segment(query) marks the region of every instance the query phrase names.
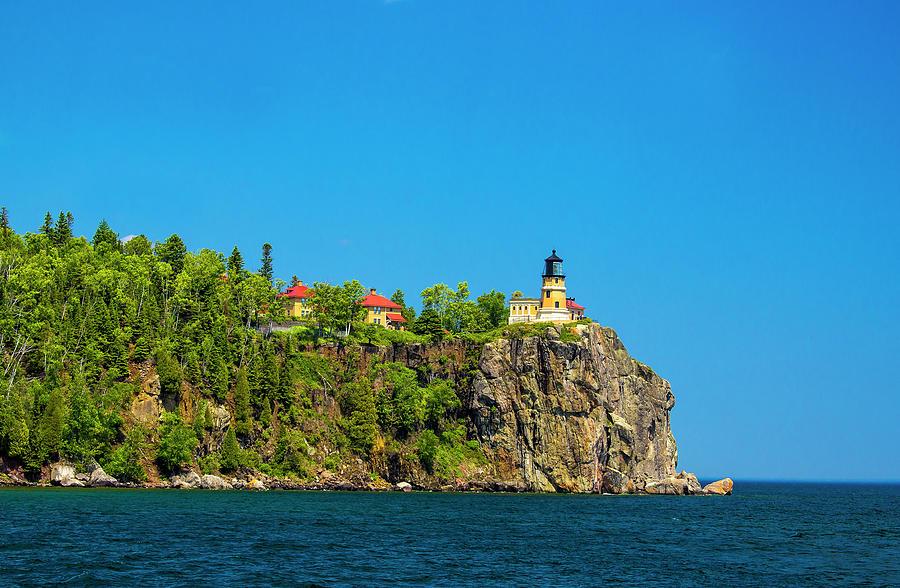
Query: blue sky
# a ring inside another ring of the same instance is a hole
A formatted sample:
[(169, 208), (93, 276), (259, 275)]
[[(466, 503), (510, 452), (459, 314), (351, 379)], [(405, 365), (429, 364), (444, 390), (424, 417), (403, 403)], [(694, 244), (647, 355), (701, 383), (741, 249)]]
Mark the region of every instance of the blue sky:
[(264, 9), (214, 3), (160, 3), (134, 8), (87, 2), (69, 6), (5, 2), (0, 9), (0, 196), (17, 231), (37, 230), (46, 211), (72, 210), (77, 234), (91, 234), (104, 216), (121, 235), (143, 233), (158, 241), (177, 231), (191, 249), (241, 250), (255, 268), (262, 242), (272, 242), (277, 276), (337, 282), (354, 278), (387, 294), (400, 287), (412, 302), (426, 285), (468, 280), (472, 291), (537, 292), (541, 262), (554, 247), (565, 260), (569, 290), (596, 321), (615, 328), (631, 353), (671, 381), (677, 402), (672, 418), (682, 466), (704, 477), (799, 479), (900, 479), (898, 404), (900, 157), (900, 5), (891, 2), (837, 3), (654, 4), (626, 6), (602, 2), (463, 2), (358, 0), (351, 2), (269, 2)]

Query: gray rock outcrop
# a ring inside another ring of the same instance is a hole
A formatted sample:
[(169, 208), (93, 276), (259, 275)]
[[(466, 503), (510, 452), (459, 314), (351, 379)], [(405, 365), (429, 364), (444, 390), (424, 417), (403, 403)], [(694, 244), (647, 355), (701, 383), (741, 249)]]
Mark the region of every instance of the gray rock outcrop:
[(91, 473), (89, 477), (88, 484), (92, 487), (112, 487), (118, 485), (118, 481), (113, 477), (105, 473), (105, 472), (101, 467), (97, 466)]
[(220, 477), (218, 476), (206, 474), (200, 478), (199, 487), (203, 489), (216, 490), (220, 490), (233, 489), (232, 485)]
[(76, 481), (76, 473), (74, 467), (71, 465), (63, 463), (56, 463), (51, 466), (50, 480), (51, 484), (55, 485), (66, 486), (66, 481)]
[(190, 489), (197, 488), (201, 485), (201, 477), (196, 472), (190, 471), (185, 473), (176, 475), (170, 478), (170, 485), (175, 488)]

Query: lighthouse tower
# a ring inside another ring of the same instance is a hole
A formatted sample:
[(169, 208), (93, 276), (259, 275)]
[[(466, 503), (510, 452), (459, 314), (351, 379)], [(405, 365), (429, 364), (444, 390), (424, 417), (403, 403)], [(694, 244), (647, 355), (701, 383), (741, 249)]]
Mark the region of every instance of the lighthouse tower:
[(555, 248), (549, 257), (545, 259), (544, 270), (542, 276), (542, 283), (541, 296), (536, 321), (565, 321), (570, 320), (570, 313), (567, 308), (566, 297), (565, 276), (562, 269), (562, 259), (557, 256)]

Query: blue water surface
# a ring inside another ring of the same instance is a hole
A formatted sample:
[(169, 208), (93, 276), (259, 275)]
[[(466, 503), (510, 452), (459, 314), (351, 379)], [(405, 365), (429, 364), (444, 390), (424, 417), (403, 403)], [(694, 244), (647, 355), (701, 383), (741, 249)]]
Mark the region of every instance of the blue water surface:
[(203, 491), (45, 488), (0, 490), (0, 557), (3, 585), (65, 584), (78, 585), (559, 585), (648, 584), (678, 585), (900, 584), (900, 485), (803, 484), (738, 482), (731, 497), (604, 496), (588, 495), (276, 492)]

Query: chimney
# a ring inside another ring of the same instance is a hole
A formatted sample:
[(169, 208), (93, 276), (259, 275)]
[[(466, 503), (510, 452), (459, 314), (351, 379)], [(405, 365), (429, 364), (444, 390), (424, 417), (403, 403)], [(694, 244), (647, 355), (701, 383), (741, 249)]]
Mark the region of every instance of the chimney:
[(374, 288), (370, 288), (370, 295), (375, 295), (376, 293), (376, 289)]
[(303, 281), (301, 280), (299, 280), (298, 283), (299, 286), (303, 286)]

